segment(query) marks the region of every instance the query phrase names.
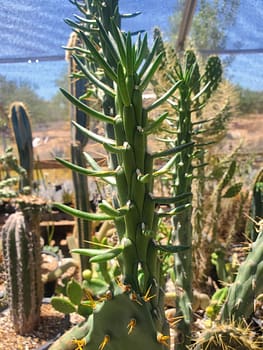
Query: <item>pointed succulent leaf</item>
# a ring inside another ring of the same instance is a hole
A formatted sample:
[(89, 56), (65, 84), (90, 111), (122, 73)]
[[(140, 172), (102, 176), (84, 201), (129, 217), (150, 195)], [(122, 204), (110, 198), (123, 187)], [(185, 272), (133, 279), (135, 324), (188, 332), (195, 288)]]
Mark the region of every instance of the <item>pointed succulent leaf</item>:
[(116, 45), (120, 59), (122, 65), (125, 66), (126, 62), (126, 47), (124, 38), (123, 34), (117, 26), (113, 19), (111, 19), (112, 38)]
[(158, 107), (166, 101), (167, 101), (169, 97), (173, 94), (180, 85), (181, 83), (181, 81), (179, 80), (161, 97), (152, 104), (147, 107), (146, 109), (148, 112)]
[(72, 55), (78, 66), (85, 76), (97, 87), (101, 89), (108, 95), (112, 97), (115, 97), (115, 92), (112, 88), (105, 84), (100, 80), (92, 73), (87, 68), (76, 55)]
[(118, 93), (119, 93), (123, 104), (128, 107), (129, 106), (131, 105), (131, 99), (126, 83), (125, 75), (124, 73), (122, 64), (118, 64), (117, 70), (117, 74), (118, 78), (117, 77), (118, 89)]
[(113, 145), (117, 144), (116, 143), (115, 140), (105, 137), (101, 135), (99, 135), (93, 132), (79, 124), (74, 121), (72, 121), (72, 124), (79, 130), (84, 134), (93, 140), (97, 142), (102, 144), (107, 143)]
[(152, 156), (153, 158), (157, 158), (164, 157), (175, 154), (176, 153), (180, 152), (185, 149), (194, 145), (194, 142), (190, 142), (188, 143), (182, 144), (178, 146), (174, 147), (170, 149), (159, 152), (153, 153)]
[(147, 55), (149, 51), (148, 46), (148, 40), (147, 33), (146, 33), (143, 38), (144, 39), (140, 40), (140, 35), (138, 38), (138, 45), (136, 53), (137, 53), (136, 59), (135, 62), (135, 72), (140, 67), (143, 61)]
[(191, 207), (191, 204), (189, 203), (186, 204), (178, 206), (175, 208), (169, 211), (165, 212), (158, 213), (158, 216), (161, 217), (168, 217), (176, 215), (180, 213), (190, 207)]
[(158, 69), (163, 59), (163, 57), (164, 53), (162, 51), (149, 66), (145, 72), (143, 76), (140, 76), (141, 79), (139, 87), (141, 91), (145, 90), (151, 80)]
[(223, 189), (229, 184), (233, 177), (235, 173), (236, 169), (236, 162), (237, 161), (233, 160), (230, 165), (227, 171), (224, 175), (222, 181), (220, 185), (221, 189)]
[(164, 197), (152, 196), (152, 200), (156, 203), (161, 205), (168, 204), (173, 204), (177, 203), (186, 199), (188, 199), (192, 197), (192, 192), (188, 192), (172, 197)]
[(154, 43), (151, 50), (148, 55), (145, 59), (145, 61), (143, 65), (140, 69), (139, 72), (139, 76), (142, 77), (145, 73), (148, 68), (153, 61), (154, 58), (158, 51), (159, 41), (158, 37), (154, 42)]
[(114, 217), (118, 218), (125, 215), (125, 213), (123, 214), (121, 214), (119, 210), (112, 207), (107, 201), (103, 200), (102, 203), (99, 203), (99, 209), (106, 214)]
[(166, 113), (161, 114), (157, 119), (150, 123), (143, 129), (143, 133), (146, 134), (150, 134), (158, 128), (159, 128), (163, 121), (167, 118), (168, 114), (168, 112), (164, 112)]
[(227, 189), (223, 196), (223, 198), (231, 198), (235, 196), (241, 191), (243, 184), (241, 183), (237, 183), (233, 185)]
[(123, 251), (123, 247), (116, 247), (103, 254), (98, 255), (90, 258), (90, 262), (94, 262), (101, 263), (105, 262), (109, 260), (111, 260), (119, 256)]
[(56, 157), (56, 160), (66, 167), (81, 174), (89, 176), (102, 177), (102, 178), (110, 176), (115, 176), (116, 172), (113, 170), (97, 171), (85, 168), (72, 163), (59, 157)]
[(75, 97), (65, 90), (66, 89), (60, 88), (61, 91), (66, 98), (78, 108), (84, 112), (88, 114), (101, 121), (112, 124), (114, 123), (114, 119), (89, 107), (84, 103), (79, 100), (79, 99)]
[(79, 34), (81, 38), (90, 52), (91, 52), (93, 59), (104, 71), (106, 76), (113, 81), (117, 81), (117, 77), (115, 72), (100, 53), (97, 47), (94, 46), (87, 36), (83, 32), (79, 32)]
[(163, 245), (155, 244), (155, 249), (171, 254), (177, 253), (186, 250), (190, 248), (188, 246), (184, 246), (180, 245), (179, 246), (169, 245)]
[(115, 217), (104, 214), (100, 213), (95, 213), (85, 212), (68, 206), (61, 203), (56, 202), (52, 204), (54, 205), (53, 206), (66, 213), (75, 217), (81, 218), (81, 219), (89, 221), (98, 221), (113, 220), (114, 218)]
[(131, 18), (136, 17), (142, 13), (139, 11), (132, 13), (120, 14), (120, 17), (123, 18)]
[(99, 31), (101, 38), (102, 41), (109, 52), (114, 61), (116, 65), (119, 61), (119, 56), (108, 33), (106, 31), (104, 27), (100, 21), (98, 20), (96, 21), (99, 29)]

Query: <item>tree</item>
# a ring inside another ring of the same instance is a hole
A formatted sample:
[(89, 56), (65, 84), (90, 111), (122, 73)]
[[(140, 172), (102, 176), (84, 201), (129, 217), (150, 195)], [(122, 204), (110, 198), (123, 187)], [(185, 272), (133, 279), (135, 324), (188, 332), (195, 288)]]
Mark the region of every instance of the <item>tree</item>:
[[(193, 19), (189, 37), (191, 44), (198, 49), (215, 49), (224, 48), (226, 44), (227, 34), (227, 29), (234, 24), (237, 11), (241, 0), (201, 0), (198, 5), (196, 13)], [(174, 13), (169, 19), (171, 27), (170, 36), (171, 41), (175, 43), (177, 36), (185, 1), (183, 0), (179, 0)]]

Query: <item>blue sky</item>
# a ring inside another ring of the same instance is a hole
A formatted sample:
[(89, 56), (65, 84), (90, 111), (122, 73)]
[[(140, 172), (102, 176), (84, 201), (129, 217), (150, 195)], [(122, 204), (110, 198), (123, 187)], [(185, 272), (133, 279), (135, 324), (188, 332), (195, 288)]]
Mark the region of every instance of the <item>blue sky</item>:
[[(67, 0), (47, 0), (43, 1), (29, 0), (22, 0), (14, 2), (0, 0), (0, 38), (1, 42), (0, 51), (0, 58), (60, 55), (65, 55), (62, 46), (66, 44), (70, 31), (69, 27), (64, 22), (64, 18), (68, 17), (73, 18), (73, 14), (77, 12), (75, 7)], [(13, 80), (18, 83), (28, 81), (42, 98), (49, 99), (59, 90), (56, 84), (57, 79), (67, 72), (67, 65), (66, 61), (40, 62), (9, 64), (0, 64), (0, 74), (6, 76), (8, 80)], [(242, 48), (263, 48), (263, 0), (240, 0), (241, 4), (235, 25), (228, 32), (228, 49), (238, 41)], [(156, 1), (150, 0), (119, 0), (121, 12), (143, 11), (139, 17), (123, 21), (123, 29), (128, 30), (146, 29), (150, 37), (154, 27), (158, 25), (165, 34), (169, 29), (169, 16), (173, 13), (177, 0)], [(263, 91), (263, 54), (249, 55), (237, 55), (231, 65), (226, 72), (226, 76), (236, 84), (255, 90)]]

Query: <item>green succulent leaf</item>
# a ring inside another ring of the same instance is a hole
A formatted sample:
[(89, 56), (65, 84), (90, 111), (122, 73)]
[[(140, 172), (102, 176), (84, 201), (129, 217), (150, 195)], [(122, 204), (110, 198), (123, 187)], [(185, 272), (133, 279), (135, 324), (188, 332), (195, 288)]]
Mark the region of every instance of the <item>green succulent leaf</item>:
[(166, 101), (167, 101), (169, 97), (173, 94), (180, 85), (181, 84), (181, 80), (179, 80), (161, 97), (152, 104), (145, 109), (148, 111), (148, 112), (158, 107)]
[[(154, 42), (154, 43), (150, 52), (146, 58), (144, 63), (142, 67), (140, 68), (139, 75), (141, 78), (145, 73), (146, 71), (149, 67), (153, 60), (155, 55), (157, 54), (159, 45), (159, 39), (157, 38)], [(146, 48), (145, 49), (146, 51)]]
[(72, 313), (76, 311), (76, 306), (71, 302), (69, 298), (65, 297), (61, 297), (55, 296), (51, 298), (51, 305), (58, 311), (65, 314), (69, 314)]
[(166, 252), (171, 254), (176, 253), (189, 249), (191, 247), (185, 246), (180, 246), (182, 245), (177, 246), (169, 245), (163, 245), (155, 244), (154, 248), (160, 251)]
[(124, 72), (123, 67), (121, 64), (118, 64), (117, 73), (118, 79), (117, 77), (118, 88), (118, 92), (124, 105), (128, 107), (129, 106), (131, 105), (131, 98), (130, 98), (128, 89), (125, 81), (126, 81)]
[(85, 317), (87, 317), (93, 313), (93, 309), (92, 306), (91, 306), (89, 301), (87, 302), (83, 301), (85, 302), (82, 302), (82, 303), (78, 305), (77, 309), (77, 313), (82, 316)]
[(114, 123), (114, 119), (89, 107), (84, 103), (79, 100), (79, 99), (75, 97), (65, 90), (66, 89), (61, 88), (60, 90), (67, 99), (78, 108), (84, 112), (88, 114), (101, 121), (112, 124)]
[(104, 214), (100, 213), (95, 213), (85, 212), (68, 206), (61, 203), (56, 202), (52, 204), (54, 205), (53, 206), (66, 213), (73, 216), (80, 218), (84, 220), (91, 221), (98, 221), (113, 220), (114, 218), (115, 217)]
[(158, 216), (161, 217), (168, 217), (176, 215), (180, 213), (190, 207), (192, 206), (190, 205), (192, 204), (189, 203), (185, 204), (178, 206), (175, 208), (169, 211), (165, 212), (158, 213)]
[(102, 263), (112, 259), (116, 257), (121, 254), (123, 250), (123, 246), (118, 246), (118, 247), (107, 249), (98, 249), (86, 248), (82, 248), (72, 249), (71, 252), (90, 257), (89, 261), (91, 262)]
[(63, 165), (68, 168), (84, 175), (91, 176), (102, 177), (102, 178), (110, 176), (115, 176), (116, 172), (113, 170), (97, 171), (88, 169), (77, 165), (63, 159), (59, 157), (54, 158)]
[(231, 198), (235, 196), (241, 191), (243, 184), (244, 183), (237, 183), (233, 185), (227, 189), (223, 196), (223, 198)]
[(165, 157), (180, 152), (185, 149), (194, 145), (194, 142), (190, 142), (188, 143), (182, 144), (178, 146), (174, 147), (170, 149), (165, 150), (161, 152), (157, 152), (152, 154), (152, 157), (155, 158)]
[(81, 125), (77, 123), (74, 121), (72, 121), (72, 124), (84, 134), (93, 140), (97, 142), (102, 144), (107, 143), (111, 145), (115, 145), (116, 144), (115, 140), (105, 137), (101, 135), (99, 135), (87, 129)]
[(163, 59), (164, 54), (162, 51), (149, 66), (145, 72), (143, 76), (141, 76), (141, 80), (140, 82), (139, 89), (142, 91), (144, 91), (147, 86), (152, 79), (154, 75), (158, 69)]
[(72, 279), (67, 284), (66, 292), (69, 299), (73, 304), (78, 305), (80, 304), (83, 296), (83, 291), (81, 286), (76, 280)]
[(87, 68), (76, 55), (72, 55), (78, 66), (86, 77), (93, 83), (95, 84), (95, 86), (101, 89), (107, 94), (112, 97), (115, 97), (116, 94), (114, 90), (109, 87), (109, 86), (105, 84), (100, 80), (92, 73)]
[(98, 255), (90, 258), (90, 262), (102, 263), (113, 259), (120, 255), (122, 253), (123, 249), (123, 247), (116, 247), (118, 248), (114, 248), (103, 254)]
[(117, 80), (117, 76), (113, 69), (110, 66), (105, 59), (99, 52), (98, 48), (93, 45), (92, 43), (85, 34), (81, 31), (80, 30), (79, 34), (81, 38), (90, 52), (91, 52), (93, 59), (104, 71), (108, 78), (116, 82)]
[(153, 131), (160, 127), (160, 126), (165, 119), (167, 118), (168, 114), (168, 112), (164, 112), (166, 113), (161, 114), (158, 118), (151, 123), (150, 123), (143, 129), (143, 133), (148, 134), (154, 133), (153, 132)]

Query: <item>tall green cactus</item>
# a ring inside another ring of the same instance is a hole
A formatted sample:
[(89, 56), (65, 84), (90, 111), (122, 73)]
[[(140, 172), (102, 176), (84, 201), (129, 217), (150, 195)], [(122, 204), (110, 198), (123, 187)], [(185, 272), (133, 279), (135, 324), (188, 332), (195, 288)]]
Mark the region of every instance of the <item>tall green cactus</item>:
[(19, 156), (20, 166), (26, 170), (26, 175), (21, 180), (20, 186), (20, 190), (23, 190), (24, 187), (29, 187), (30, 189), (32, 185), (33, 175), (33, 155), (32, 134), (31, 125), (30, 121), (29, 114), (25, 105), (21, 102), (13, 102), (10, 107), (10, 113), (9, 117), (11, 122), (17, 146)]
[(34, 204), (30, 205), (27, 203), (24, 205), (20, 202), (22, 210), (10, 215), (2, 229), (2, 242), (3, 246), (4, 262), (7, 278), (7, 282), (8, 302), (15, 330), (20, 334), (25, 334), (35, 329), (39, 323), (40, 317), (40, 310), (43, 294), (43, 287), (41, 279), (41, 258), (39, 220), (39, 204)]
[[(195, 175), (194, 170), (204, 166), (200, 161), (199, 156), (203, 151), (204, 144), (199, 144), (197, 136), (201, 133), (209, 132), (203, 126), (210, 121), (201, 119), (201, 113), (202, 109), (207, 103), (212, 93), (217, 87), (221, 79), (222, 70), (220, 60), (216, 57), (210, 57), (207, 62), (205, 68), (205, 73), (201, 75), (199, 66), (195, 55), (193, 51), (187, 51), (184, 56), (184, 60), (182, 63), (178, 58), (174, 65), (169, 61), (175, 57), (171, 58), (168, 52), (161, 71), (168, 79), (174, 83), (181, 81), (176, 95), (174, 99), (171, 97), (169, 101), (175, 113), (175, 118), (169, 117), (170, 127), (162, 130), (166, 132), (167, 137), (162, 139), (168, 147), (180, 147), (186, 144), (192, 143), (192, 146), (175, 155), (171, 169), (172, 177), (171, 185), (173, 189), (173, 194), (176, 198), (184, 193), (192, 194), (192, 182)], [(192, 298), (192, 266), (193, 262), (192, 253), (192, 209), (190, 206), (173, 217), (172, 221), (174, 242), (180, 245), (189, 247), (188, 250), (180, 252), (175, 255), (175, 270), (176, 284), (180, 292), (176, 299), (177, 316), (182, 318), (177, 324), (177, 332), (176, 349), (185, 349), (191, 340), (192, 308), (191, 310)], [(187, 199), (186, 197), (185, 201), (181, 201), (180, 204), (185, 206)], [(158, 35), (157, 30), (154, 34)], [(176, 133), (176, 137), (172, 136)]]
[[(116, 155), (117, 165), (114, 169), (101, 169), (91, 157), (86, 155), (92, 168), (87, 169), (60, 159), (60, 162), (72, 169), (90, 176), (94, 176), (111, 183), (115, 194), (111, 203), (104, 201), (99, 205), (100, 213), (88, 213), (67, 207), (59, 203), (54, 204), (59, 208), (87, 220), (115, 220), (120, 242), (116, 247), (104, 249), (76, 249), (72, 252), (90, 256), (90, 262), (100, 264), (115, 258), (119, 259), (122, 270), (122, 280), (117, 286), (114, 280), (108, 281), (109, 287), (108, 297), (94, 306), (94, 311), (87, 321), (89, 330), (81, 341), (87, 349), (120, 349), (124, 347), (144, 349), (147, 343), (154, 349), (163, 349), (168, 346), (169, 332), (164, 313), (163, 302), (164, 277), (161, 268), (161, 253), (171, 254), (187, 247), (170, 246), (157, 241), (158, 222), (161, 218), (176, 215), (178, 208), (164, 213), (158, 211), (158, 204), (171, 202), (170, 198), (163, 198), (153, 195), (154, 180), (170, 168), (165, 166), (157, 171), (154, 168), (155, 160), (174, 155), (193, 145), (186, 143), (161, 152), (149, 153), (147, 145), (148, 136), (167, 118), (167, 113), (161, 115), (154, 121), (149, 120), (148, 113), (159, 106), (169, 98), (179, 86), (180, 81), (176, 82), (164, 95), (147, 107), (143, 106), (142, 95), (162, 61), (163, 54), (157, 54), (158, 39), (148, 54), (147, 36), (140, 38), (133, 44), (131, 33), (123, 34), (112, 19), (110, 22), (111, 34), (107, 32), (101, 22), (96, 21), (102, 35), (103, 43), (99, 49), (86, 33), (79, 28), (79, 34), (85, 44), (85, 48), (79, 49), (85, 59), (94, 61), (114, 83), (111, 87), (90, 71), (83, 61), (79, 60), (78, 56), (73, 56), (82, 74), (115, 100), (116, 115), (110, 115), (94, 110), (64, 90), (61, 91), (72, 103), (95, 118), (113, 126), (115, 139), (96, 134), (75, 123), (76, 127), (94, 140), (102, 144), (107, 152)], [(108, 63), (104, 55), (105, 49), (110, 52), (117, 68)], [(53, 349), (59, 349), (59, 342), (53, 345)], [(120, 320), (119, 324), (114, 325), (116, 319)], [(179, 210), (188, 206), (186, 202)], [(73, 330), (72, 337), (78, 332)], [(172, 198), (173, 203), (178, 198)]]

